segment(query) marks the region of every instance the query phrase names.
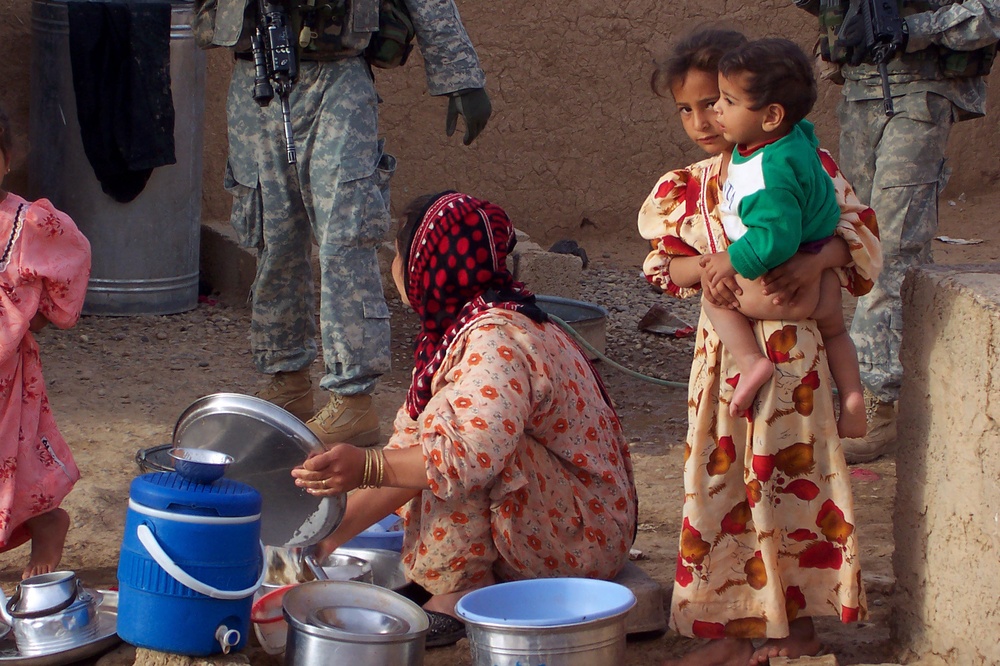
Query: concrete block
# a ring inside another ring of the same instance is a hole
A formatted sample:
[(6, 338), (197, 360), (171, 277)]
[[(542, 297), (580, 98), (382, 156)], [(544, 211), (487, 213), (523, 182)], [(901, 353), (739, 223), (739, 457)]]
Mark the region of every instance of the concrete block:
[(231, 653), (227, 655), (220, 654), (209, 657), (195, 657), (156, 651), (144, 648), (137, 648), (134, 666), (234, 666), (251, 664), (248, 655), (241, 653)]
[(892, 632), (897, 645), (919, 656), (946, 655), (949, 664), (1000, 664), (1000, 642), (983, 639), (1000, 635), (1000, 614), (995, 613), (997, 594), (992, 584), (1000, 577), (1000, 533), (997, 508), (1000, 504), (1000, 437), (1000, 337), (1000, 264), (967, 266), (930, 266), (909, 272), (903, 288), (903, 342), (900, 354), (904, 375), (899, 405), (894, 526), (895, 550), (893, 560), (896, 583), (893, 597)]
[(769, 660), (770, 666), (839, 666), (839, 663), (834, 655), (825, 655), (816, 657), (809, 656), (795, 658), (781, 657), (774, 657)]
[(516, 280), (523, 282), (533, 293), (557, 296), (565, 298), (578, 299), (580, 294), (580, 286), (582, 271), (582, 260), (579, 256), (532, 250), (521, 251), (516, 247), (513, 257), (513, 274)]
[(200, 268), (200, 282), (213, 293), (217, 293), (220, 300), (229, 305), (239, 306), (247, 303), (251, 288), (256, 272), (256, 256), (253, 251), (240, 245), (232, 228), (227, 222), (203, 222), (201, 227)]
[(839, 666), (837, 658), (831, 654), (826, 654), (821, 657), (771, 657), (769, 663), (773, 666)]
[(634, 563), (628, 562), (624, 568), (612, 581), (630, 589), (636, 597), (637, 602), (626, 618), (626, 634), (631, 635), (665, 631), (667, 624), (665, 609), (669, 595), (665, 595), (662, 586)]

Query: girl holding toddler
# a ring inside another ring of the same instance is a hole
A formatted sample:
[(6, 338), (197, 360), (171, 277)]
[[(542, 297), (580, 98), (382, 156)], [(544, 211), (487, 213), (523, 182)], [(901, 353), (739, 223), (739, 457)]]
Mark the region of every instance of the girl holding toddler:
[[(771, 657), (813, 655), (821, 650), (812, 617), (833, 614), (848, 622), (863, 619), (866, 613), (849, 473), (840, 447), (833, 401), (833, 384), (819, 327), (813, 319), (750, 319), (757, 343), (775, 368), (760, 388), (750, 409), (735, 416), (729, 409), (740, 370), (702, 309), (689, 384), (689, 422), (684, 457), (684, 502), (670, 623), (683, 636), (709, 639), (709, 643), (668, 665), (764, 665)], [(642, 265), (648, 281), (674, 297), (691, 297), (704, 290), (706, 300), (721, 305), (742, 294), (732, 278), (713, 283), (702, 264), (730, 246), (719, 207), (734, 144), (723, 135), (714, 106), (719, 99), (718, 63), (725, 53), (746, 43), (746, 37), (734, 31), (708, 29), (691, 35), (655, 70), (651, 83), (655, 93), (674, 102), (688, 137), (709, 155), (708, 159), (662, 175), (641, 208), (637, 227), (653, 248)], [(805, 285), (818, 284), (824, 270), (834, 268), (842, 286), (856, 295), (869, 291), (881, 260), (874, 213), (859, 202), (828, 152), (817, 153), (833, 183), (840, 212), (834, 238), (813, 254), (800, 253), (764, 275), (758, 289), (777, 303), (794, 302)]]

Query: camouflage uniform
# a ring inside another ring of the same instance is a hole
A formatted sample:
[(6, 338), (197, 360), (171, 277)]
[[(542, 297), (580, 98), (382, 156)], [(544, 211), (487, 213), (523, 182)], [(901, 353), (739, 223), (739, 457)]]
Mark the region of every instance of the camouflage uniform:
[[(966, 0), (960, 3), (947, 0), (903, 0), (900, 6), (909, 34), (905, 53), (890, 60), (888, 68), (895, 115), (887, 117), (883, 109), (881, 79), (874, 65), (841, 66), (844, 88), (839, 113), (841, 132), (839, 164), (862, 201), (867, 201), (877, 214), (885, 264), (872, 292), (859, 299), (851, 333), (857, 347), (863, 384), (882, 403), (897, 401), (902, 377), (899, 352), (902, 330), (901, 285), (907, 268), (931, 262), (931, 243), (938, 226), (938, 196), (949, 175), (944, 153), (953, 122), (985, 115), (986, 83), (981, 71), (987, 68), (1000, 34), (1000, 0)], [(979, 49), (975, 61), (967, 69), (969, 53)], [(836, 22), (820, 16), (823, 26)]]
[[(357, 48), (351, 55), (325, 60), (300, 59), (298, 78), (289, 97), (298, 164), (287, 165), (281, 108), (277, 98), (266, 107), (259, 107), (252, 98), (254, 68), (252, 60), (236, 59), (227, 102), (229, 149), (225, 186), (235, 196), (231, 221), (243, 244), (259, 251), (252, 297), (251, 345), (257, 370), (268, 374), (305, 368), (316, 358), (315, 300), (310, 255), (313, 237), (318, 244), (320, 271), (320, 328), (326, 372), (320, 386), (346, 396), (371, 392), (379, 376), (390, 369), (389, 314), (382, 288), (376, 248), (390, 230), (389, 181), (396, 165), (378, 137), (377, 95), (370, 69)], [(484, 87), (484, 74), (452, 0), (407, 0), (424, 60), (430, 95), (442, 95), (463, 89)], [(221, 0), (211, 13), (216, 0), (199, 0), (199, 15), (211, 18), (194, 21), (195, 35), (201, 45), (230, 46), (239, 54), (247, 54), (257, 0)]]

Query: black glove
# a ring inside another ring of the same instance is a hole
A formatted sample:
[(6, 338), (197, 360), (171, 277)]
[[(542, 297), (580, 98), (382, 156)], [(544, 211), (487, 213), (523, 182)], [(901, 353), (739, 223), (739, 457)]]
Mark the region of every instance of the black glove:
[(870, 59), (866, 42), (866, 36), (863, 16), (860, 10), (853, 5), (845, 17), (837, 36), (836, 46), (843, 53), (847, 64), (856, 66)]
[(453, 135), (456, 129), (458, 117), (460, 113), (466, 126), (465, 136), (463, 141), (464, 145), (470, 145), (485, 127), (492, 111), (490, 100), (484, 88), (470, 88), (451, 93), (449, 97), (446, 120), (446, 133), (449, 137)]

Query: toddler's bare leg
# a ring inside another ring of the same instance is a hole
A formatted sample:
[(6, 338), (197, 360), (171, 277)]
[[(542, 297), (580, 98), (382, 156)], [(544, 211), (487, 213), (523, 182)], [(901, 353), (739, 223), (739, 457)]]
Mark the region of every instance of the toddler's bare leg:
[(821, 279), (819, 303), (813, 316), (817, 323), (826, 348), (829, 366), (839, 394), (840, 412), (838, 420), (838, 435), (843, 438), (857, 438), (866, 435), (867, 425), (864, 399), (856, 349), (844, 324), (840, 286), (839, 281), (833, 271), (825, 270)]
[(724, 346), (733, 355), (740, 373), (738, 381), (729, 407), (730, 415), (735, 418), (743, 414), (748, 409), (761, 386), (771, 378), (774, 368), (773, 363), (762, 353), (750, 323), (746, 317), (738, 311), (714, 305), (703, 298), (703, 307)]
[(69, 514), (61, 508), (56, 508), (28, 520), (24, 523), (31, 535), (31, 553), (29, 562), (22, 575), (22, 579), (54, 571), (61, 560), (64, 545), (70, 522)]

